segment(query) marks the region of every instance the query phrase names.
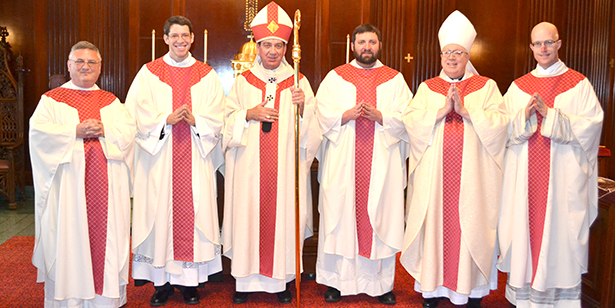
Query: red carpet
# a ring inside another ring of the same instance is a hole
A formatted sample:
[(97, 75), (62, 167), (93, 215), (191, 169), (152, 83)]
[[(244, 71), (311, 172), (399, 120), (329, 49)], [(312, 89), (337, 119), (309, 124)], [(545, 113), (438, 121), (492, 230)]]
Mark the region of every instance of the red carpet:
[[(36, 270), (31, 261), (34, 238), (30, 236), (15, 236), (0, 246), (0, 276), (2, 280), (0, 287), (0, 307), (43, 307), (43, 284), (36, 283)], [(210, 307), (296, 307), (294, 284), (290, 284), (294, 299), (291, 304), (279, 304), (275, 295), (262, 293), (252, 294), (247, 303), (238, 305), (232, 304), (232, 296), (234, 292), (234, 280), (230, 277), (224, 277), (224, 282), (209, 283), (203, 288), (199, 290), (201, 297), (201, 306)], [(343, 297), (339, 303), (326, 303), (323, 298), (328, 287), (303, 279), (301, 293), (301, 307), (316, 307), (321, 306), (329, 308), (338, 307), (369, 307), (376, 306), (387, 307), (380, 304), (376, 298), (372, 298), (366, 295)], [(395, 285), (394, 292), (397, 298), (397, 304), (393, 307), (421, 307), (422, 297), (413, 290), (414, 281), (401, 265), (397, 264)], [(153, 287), (149, 285), (136, 288), (131, 278), (128, 288), (128, 303), (123, 307), (150, 307), (149, 299), (153, 293)], [(510, 307), (503, 294), (506, 276), (500, 272), (499, 277), (499, 289), (482, 300), (483, 307)], [(190, 307), (183, 303), (180, 292), (176, 292), (164, 307)], [(446, 300), (440, 303), (439, 308), (456, 307)]]

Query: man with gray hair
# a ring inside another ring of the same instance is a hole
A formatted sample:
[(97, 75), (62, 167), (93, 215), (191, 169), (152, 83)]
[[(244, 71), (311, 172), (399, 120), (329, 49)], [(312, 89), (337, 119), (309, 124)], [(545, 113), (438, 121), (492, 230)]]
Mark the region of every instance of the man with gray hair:
[(442, 73), (421, 83), (403, 118), (409, 138), (410, 150), (407, 205), (408, 209), (404, 245), (400, 259), (401, 264), (415, 279), (415, 291), (421, 292), (424, 299), (423, 308), (437, 307), (439, 298), (446, 297), (455, 305), (466, 305), (471, 308), (480, 307), (480, 300), (497, 286), (497, 272), (495, 264), (496, 227), (502, 175), (502, 167), (508, 120), (500, 93), (494, 80), (479, 75), (470, 62), (470, 50), (476, 35), (473, 25), (460, 11), (454, 11), (442, 24), (439, 33)]
[(130, 170), (133, 161), (135, 128), (134, 122), (114, 95), (98, 88), (95, 84), (101, 71), (101, 58), (98, 48), (89, 42), (81, 41), (72, 47), (67, 64), (71, 80), (59, 87), (44, 94), (30, 120), (29, 142), (35, 191), (35, 246), (32, 260), (38, 271), (37, 282), (45, 282), (45, 307), (85, 306), (118, 307), (126, 303), (126, 286), (128, 282), (130, 224)]

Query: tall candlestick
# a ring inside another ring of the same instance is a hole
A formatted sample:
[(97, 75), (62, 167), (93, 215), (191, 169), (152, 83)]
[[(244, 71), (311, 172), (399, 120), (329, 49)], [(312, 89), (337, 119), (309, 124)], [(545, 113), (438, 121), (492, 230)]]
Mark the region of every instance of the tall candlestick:
[(351, 35), (347, 34), (347, 38), (346, 45), (347, 43), (346, 50), (346, 63), (349, 63), (349, 59), (350, 45), (350, 36)]
[(204, 31), (204, 63), (207, 63), (207, 42), (208, 32), (206, 28)]
[(156, 60), (155, 59), (155, 29), (153, 29), (152, 32), (152, 46), (151, 50), (152, 56), (152, 61)]

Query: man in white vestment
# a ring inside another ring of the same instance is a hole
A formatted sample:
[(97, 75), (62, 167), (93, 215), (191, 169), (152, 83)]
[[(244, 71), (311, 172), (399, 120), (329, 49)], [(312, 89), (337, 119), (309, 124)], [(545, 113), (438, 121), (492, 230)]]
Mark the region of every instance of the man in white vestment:
[(403, 120), (408, 133), (410, 146), (406, 228), (402, 253), (400, 260), (405, 269), (415, 278), (415, 290), (424, 297), (423, 307), (436, 307), (440, 298), (447, 297), (453, 304), (479, 308), (481, 299), (497, 288), (497, 272), (495, 265), (496, 232), (508, 119), (501, 95), (495, 82), (478, 74), (469, 61), (469, 54), (476, 32), (470, 21), (458, 11), (454, 11), (444, 22), (439, 32), (442, 71), (439, 76), (421, 83), (414, 98), (405, 113)]
[(497, 268), (509, 274), (505, 298), (518, 307), (581, 307), (581, 275), (587, 272), (589, 227), (597, 216), (597, 157), (603, 118), (603, 112), (592, 86), (585, 76), (567, 67), (557, 56), (562, 43), (556, 27), (552, 23), (541, 22), (532, 29), (530, 47), (538, 64), (536, 69), (514, 81), (503, 98), (511, 120), (508, 131), (508, 140), (505, 158), (503, 188), (498, 233), (500, 252)]
[(312, 235), (309, 221), (311, 209), (311, 190), (309, 184), (309, 170), (319, 144), (320, 138), (314, 113), (315, 102), (309, 81), (300, 74), (297, 89), (294, 84), (293, 69), (284, 58), (290, 34), (293, 28), (291, 20), (284, 10), (274, 2), (270, 2), (254, 18), (251, 25), (257, 44), (257, 55), (252, 68), (237, 77), (227, 97), (224, 135), (223, 140), (225, 152), (225, 204), (223, 228), (223, 246), (225, 256), (232, 258), (231, 273), (236, 279), (236, 291), (233, 297), (233, 303), (245, 303), (251, 292), (276, 293), (279, 303), (291, 303), (292, 297), (287, 285), (295, 278), (295, 139), (294, 135), (295, 117), (295, 106), (299, 107), (300, 117), (300, 160), (299, 164), (300, 218), (300, 247), (303, 247), (303, 239)]
[(324, 137), (319, 154), (320, 167), (319, 174), (320, 188), (319, 203), (320, 221), (318, 253), (316, 268), (317, 282), (329, 286), (324, 297), (327, 302), (339, 302), (342, 296), (364, 293), (374, 297), (384, 304), (396, 304), (396, 299), (393, 293), (396, 255), (402, 248), (404, 221), (405, 162), (407, 150), (407, 137), (401, 116), (413, 96), (401, 73), (384, 65), (378, 60), (382, 47), (379, 30), (371, 24), (363, 24), (354, 30), (351, 45), (355, 58), (352, 62), (338, 67), (329, 72), (321, 84), (317, 94), (317, 115)]
[(29, 142), (35, 193), (35, 244), (32, 262), (37, 268), (37, 282), (45, 282), (45, 307), (120, 307), (126, 303), (126, 286), (128, 282), (130, 226), (130, 169), (133, 164), (135, 125), (122, 104), (113, 94), (100, 89), (95, 85), (100, 73), (102, 60), (98, 48), (89, 42), (80, 41), (71, 48), (67, 63), (71, 80), (61, 86), (44, 94), (30, 120)]
[(198, 304), (200, 299), (197, 287), (208, 281), (208, 276), (222, 271), (216, 198), (215, 174), (223, 159), (220, 142), (223, 124), (224, 94), (216, 73), (210, 66), (193, 58), (189, 52), (194, 36), (190, 20), (181, 16), (173, 16), (167, 20), (164, 26), (164, 40), (170, 51), (164, 56), (144, 65), (138, 73), (128, 93), (126, 104), (137, 123), (137, 153), (135, 171), (132, 250), (134, 254), (132, 275), (137, 286), (152, 282), (156, 290), (150, 301), (151, 306), (163, 306), (173, 293), (175, 285), (182, 293), (184, 302), (188, 304)]

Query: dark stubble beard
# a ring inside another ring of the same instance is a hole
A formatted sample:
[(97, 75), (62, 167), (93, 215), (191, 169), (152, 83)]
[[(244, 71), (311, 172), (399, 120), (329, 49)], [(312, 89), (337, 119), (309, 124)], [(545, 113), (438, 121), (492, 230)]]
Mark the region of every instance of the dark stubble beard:
[(366, 54), (367, 58), (365, 58), (357, 53), (356, 51), (353, 51), (355, 59), (357, 60), (357, 62), (367, 65), (371, 65), (376, 62), (376, 61), (380, 56), (380, 50), (378, 50), (378, 51), (375, 55), (371, 54)]

